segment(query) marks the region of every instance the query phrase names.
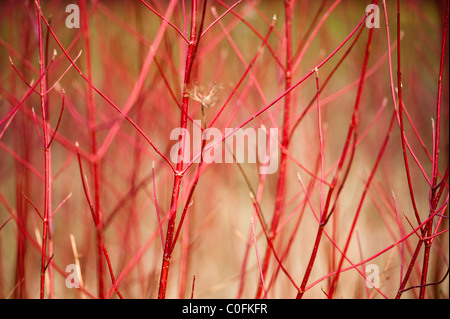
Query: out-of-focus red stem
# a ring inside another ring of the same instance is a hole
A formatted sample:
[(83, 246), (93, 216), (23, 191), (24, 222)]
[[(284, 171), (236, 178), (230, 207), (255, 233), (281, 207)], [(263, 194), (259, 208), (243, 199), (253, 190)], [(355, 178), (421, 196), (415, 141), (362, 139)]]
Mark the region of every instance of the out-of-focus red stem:
[[(94, 158), (92, 165), (92, 172), (94, 183), (94, 212), (97, 234), (97, 283), (99, 298), (103, 299), (105, 295), (105, 285), (104, 280), (105, 272), (103, 258), (102, 254), (103, 254), (101, 242), (102, 242), (102, 235), (99, 231), (103, 229), (100, 201), (100, 171), (99, 164), (100, 158), (95, 157), (97, 150), (96, 127), (96, 107), (92, 87), (88, 85), (87, 88), (87, 100), (88, 117), (91, 152)], [(85, 55), (86, 59), (87, 78), (91, 83), (92, 81), (91, 50), (90, 49), (90, 36), (89, 23), (87, 15), (86, 0), (80, 0), (80, 10), (82, 21), (81, 25), (84, 44)]]
[[(151, 140), (135, 122), (123, 111), (102, 92), (93, 84), (75, 63), (74, 59), (72, 59), (49, 24), (45, 17), (41, 13), (41, 18), (47, 26), (50, 32), (58, 45), (64, 54), (83, 79), (91, 86), (93, 90), (97, 92), (101, 97), (117, 111), (140, 133), (156, 152), (161, 156), (174, 172), (176, 171), (171, 162), (158, 148)], [(129, 109), (133, 103), (127, 103), (128, 107), (123, 107), (129, 110)], [(104, 149), (106, 153), (107, 144), (103, 144)], [(100, 156), (97, 153), (96, 157)], [(39, 7), (38, 10), (41, 12)], [(110, 134), (112, 134), (110, 130)]]

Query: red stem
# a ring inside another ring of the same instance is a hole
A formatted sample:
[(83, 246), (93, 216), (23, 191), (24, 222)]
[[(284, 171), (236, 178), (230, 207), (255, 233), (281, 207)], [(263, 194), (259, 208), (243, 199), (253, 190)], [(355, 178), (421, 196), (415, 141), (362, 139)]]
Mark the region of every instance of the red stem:
[(400, 0), (397, 0), (397, 41), (398, 45), (397, 52), (397, 61), (398, 69), (397, 73), (398, 79), (398, 98), (399, 108), (400, 122), (401, 138), (403, 154), (404, 161), (405, 165), (405, 169), (407, 177), (409, 190), (412, 203), (416, 218), (419, 224), (421, 223), (420, 216), (417, 208), (414, 194), (413, 190), (412, 185), (408, 160), (406, 149), (406, 139), (404, 127), (403, 116), (402, 88), (401, 59), (401, 43), (400, 39), (401, 35), (400, 26)]
[(197, 0), (192, 0), (191, 17), (191, 27), (190, 38), (186, 60), (183, 90), (180, 127), (182, 128), (179, 140), (180, 146), (178, 161), (174, 175), (174, 180), (170, 210), (170, 218), (168, 224), (160, 277), (158, 299), (165, 299), (167, 285), (167, 281), (170, 264), (171, 254), (172, 256), (173, 237), (175, 228), (176, 214), (181, 183), (183, 175), (184, 152), (185, 130), (187, 125), (187, 121), (189, 98), (189, 88), (193, 61), (194, 59), (197, 43)]
[[(105, 272), (103, 258), (102, 237), (101, 230), (103, 229), (100, 202), (100, 173), (99, 164), (100, 158), (96, 157), (95, 156), (97, 152), (96, 129), (96, 107), (92, 88), (88, 84), (87, 89), (87, 95), (88, 99), (87, 103), (88, 113), (89, 132), (91, 143), (91, 152), (94, 158), (92, 165), (92, 169), (94, 184), (94, 213), (97, 232), (97, 283), (99, 298), (102, 299), (105, 297), (105, 281), (104, 283)], [(90, 45), (89, 41), (90, 37), (89, 23), (87, 14), (86, 1), (82, 0), (80, 2), (80, 9), (82, 21), (82, 34), (84, 42), (84, 51), (85, 49), (87, 80), (92, 83), (92, 74)]]
[[(284, 112), (282, 136), (282, 147), (287, 151), (281, 152), (280, 167), (280, 171), (278, 179), (275, 207), (269, 233), (269, 240), (273, 241), (275, 237), (275, 232), (278, 226), (282, 213), (284, 210), (286, 177), (287, 165), (287, 152), (289, 141), (290, 107), (291, 95), (289, 91), (285, 96)], [(285, 0), (284, 4), (285, 8), (285, 17), (286, 57), (285, 80), (285, 90), (289, 90), (292, 84), (292, 39), (291, 35), (292, 21), (292, 6), (290, 0)], [(264, 285), (263, 280), (265, 279), (269, 265), (271, 254), (271, 252), (269, 244), (266, 248), (261, 270), (261, 279), (256, 294), (256, 298), (261, 298), (264, 291)]]
[(76, 145), (77, 147), (77, 156), (80, 173), (84, 192), (86, 199), (88, 203), (93, 220), (96, 228), (97, 234), (97, 240), (99, 241), (98, 246), (105, 258), (108, 266), (112, 283), (115, 290), (120, 299), (124, 299), (118, 289), (118, 286), (116, 282), (112, 267), (108, 253), (105, 245), (103, 240), (102, 233), (101, 224), (96, 224), (97, 218), (94, 206), (92, 202), (90, 194), (86, 180), (85, 175), (83, 171), (80, 154), (78, 151), (79, 146), (77, 141)]
[[(336, 288), (339, 277), (341, 267), (349, 245), (355, 225), (361, 209), (368, 188), (383, 154), (389, 138), (394, 119), (395, 119), (395, 114), (394, 112), (391, 122), (389, 130), (383, 145), (379, 153), (377, 160), (366, 185), (366, 187), (362, 196), (348, 237), (347, 240), (343, 255), (341, 257), (338, 268), (337, 274), (332, 283), (329, 292), (328, 297), (331, 299)], [(356, 142), (357, 137), (359, 118), (359, 105), (365, 80), (365, 76), (368, 64), (370, 54), (370, 50), (372, 41), (374, 28), (371, 28), (369, 32), (369, 36), (366, 47), (366, 51), (364, 61), (356, 100), (355, 105), (355, 110), (354, 117), (352, 121), (352, 126), (355, 125), (354, 136)], [(352, 148), (352, 159), (355, 149), (355, 143)], [(373, 2), (376, 6), (377, 0)], [(344, 183), (342, 181), (341, 188)], [(346, 175), (345, 180), (348, 175)]]
[[(265, 38), (259, 33), (257, 29), (256, 29), (240, 15), (236, 12), (233, 10), (230, 12), (234, 15), (243, 23), (254, 32), (254, 34), (262, 40)], [(280, 68), (284, 70), (284, 66), (282, 62), (278, 57), (276, 53), (272, 47), (269, 43), (265, 44), (271, 54), (277, 63), (277, 64)], [(228, 9), (231, 8), (227, 6), (222, 0), (218, 0), (218, 2), (226, 8)]]
[[(46, 85), (46, 77), (45, 75), (40, 78), (40, 96), (43, 125), (44, 151), (44, 194), (43, 231), (42, 242), (40, 284), (40, 298), (44, 300), (45, 294), (45, 272), (47, 264), (46, 258), (47, 250), (47, 241), (49, 233), (49, 227), (51, 193), (51, 170), (50, 163), (51, 157), (50, 150), (48, 146), (49, 139), (48, 128), (48, 114), (46, 108), (46, 101), (45, 97)], [(37, 0), (35, 10), (36, 14), (38, 34), (39, 50), (39, 59), (40, 73), (43, 74), (45, 73), (44, 51), (43, 47), (42, 30), (40, 4), (40, 0)]]
[[(309, 262), (299, 290), (297, 295), (297, 299), (301, 299), (304, 294), (308, 280), (312, 270), (318, 251), (324, 228), (334, 208), (329, 212), (332, 194), (336, 186), (345, 160), (352, 136), (353, 134), (353, 142), (348, 166), (338, 191), (338, 196), (342, 188), (349, 173), (355, 150), (357, 139), (357, 133), (359, 118), (358, 119), (359, 104), (362, 92), (368, 60), (373, 31), (373, 28), (369, 32), (369, 38), (367, 43), (365, 56), (357, 94), (351, 123), (348, 132), (343, 151), (341, 155), (336, 173), (331, 184), (324, 207), (323, 213), (321, 216), (319, 227)], [(332, 297), (333, 288), (329, 290)], [(335, 200), (337, 202), (337, 196)]]
[[(303, 200), (303, 204), (300, 210), (298, 215), (299, 215), (291, 235), (287, 246), (281, 257), (282, 262), (288, 255), (294, 241), (295, 236), (299, 228), (306, 208), (309, 201), (308, 199), (314, 188), (314, 185), (317, 180), (312, 178), (309, 183), (307, 189), (304, 190), (305, 194), (305, 199)], [(277, 267), (277, 269), (274, 274), (269, 284), (268, 289), (269, 290), (275, 282), (279, 272), (280, 268), (281, 267)], [(314, 169), (314, 175), (316, 175), (319, 167), (320, 161), (320, 156), (319, 156)]]
[[(438, 212), (436, 212), (428, 218), (417, 227), (415, 228), (409, 233), (402, 238), (395, 242), (391, 244), (377, 253), (366, 259), (350, 266), (340, 270), (340, 273), (353, 269), (354, 269), (375, 259), (390, 250), (407, 240), (410, 237), (415, 234), (423, 228)], [(305, 288), (305, 292), (322, 281), (337, 274), (337, 270), (322, 277), (311, 284)]]
[[(432, 184), (430, 190), (430, 211), (429, 216), (433, 215), (436, 210), (440, 197), (441, 196), (436, 196), (437, 184), (437, 176), (439, 160), (440, 131), (441, 105), (442, 82), (443, 72), (445, 61), (445, 54), (447, 34), (449, 15), (449, 3), (447, 0), (447, 7), (442, 39), (441, 55), (437, 97), (436, 114), (436, 119), (433, 160), (432, 180)], [(419, 298), (424, 300), (427, 283), (427, 276), (428, 272), (431, 247), (433, 241), (430, 237), (432, 233), (433, 220), (430, 220), (427, 226), (426, 237), (430, 239), (425, 239), (425, 246), (423, 262), (423, 266), (419, 297)]]
[(383, 144), (380, 150), (373, 168), (366, 184), (358, 206), (355, 216), (353, 220), (347, 240), (336, 272), (336, 275), (331, 285), (331, 288), (328, 295), (331, 299), (335, 291), (342, 267), (345, 256), (349, 247), (353, 232), (354, 232), (358, 218), (362, 208), (363, 203), (370, 185), (377, 170), (378, 166), (381, 161), (383, 155), (390, 137), (395, 119), (396, 115), (394, 111), (389, 126), (388, 132), (386, 136)]
[[(228, 138), (234, 134), (240, 129), (258, 117), (272, 107), (283, 98), (292, 91), (309, 78), (316, 71), (311, 70), (304, 76), (298, 81), (291, 86), (288, 90), (286, 90), (271, 102), (252, 115), (246, 120), (239, 125), (233, 130), (227, 134), (226, 134), (219, 140), (217, 142), (208, 144), (204, 151), (208, 151), (212, 148), (221, 143)], [(318, 64), (316, 68), (319, 69), (333, 57), (351, 38), (356, 32), (363, 24), (367, 15), (367, 13), (359, 22), (349, 35), (345, 38), (341, 44), (323, 60)], [(185, 166), (183, 170), (183, 173), (188, 170), (191, 165), (201, 156), (199, 154), (192, 159), (190, 163)]]
[[(109, 104), (125, 118), (145, 139), (151, 146), (165, 161), (170, 167), (174, 172), (175, 170), (171, 162), (157, 147), (151, 140), (143, 131), (127, 114), (127, 112), (123, 111), (95, 86), (84, 74), (81, 70), (75, 63), (74, 59), (71, 58), (67, 51), (63, 46), (46, 19), (41, 13), (41, 17), (44, 22), (47, 26), (50, 32), (58, 45), (64, 54), (73, 66), (79, 73), (80, 75), (92, 88), (95, 91)], [(127, 105), (123, 108), (129, 110), (132, 105), (131, 101), (135, 102), (134, 98), (137, 97), (137, 92), (129, 100)], [(105, 142), (102, 146), (105, 153), (110, 142)], [(108, 135), (112, 136), (112, 129)], [(111, 136), (108, 140), (109, 141), (113, 140)], [(0, 126), (2, 124), (5, 119), (0, 122)], [(114, 126), (114, 128), (118, 129), (118, 126)], [(99, 158), (99, 153), (95, 155)], [(17, 109), (20, 105), (16, 106)], [(136, 91), (140, 91), (137, 88)], [(32, 93), (30, 91), (28, 95)], [(37, 9), (41, 12), (39, 8)], [(15, 109), (14, 112), (18, 110)], [(140, 83), (143, 81), (139, 81)], [(12, 115), (10, 114), (8, 117)]]

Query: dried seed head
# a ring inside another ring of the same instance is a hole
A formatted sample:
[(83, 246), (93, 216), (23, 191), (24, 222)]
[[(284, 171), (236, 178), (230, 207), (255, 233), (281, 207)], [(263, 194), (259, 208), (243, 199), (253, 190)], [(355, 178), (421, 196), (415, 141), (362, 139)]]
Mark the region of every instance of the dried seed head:
[(215, 106), (215, 105), (220, 99), (220, 95), (219, 90), (223, 88), (223, 86), (222, 85), (218, 83), (214, 83), (211, 87), (209, 93), (205, 93), (205, 89), (203, 85), (198, 85), (194, 83), (193, 87), (189, 92), (193, 100), (200, 102), (203, 106), (203, 107), (208, 108)]

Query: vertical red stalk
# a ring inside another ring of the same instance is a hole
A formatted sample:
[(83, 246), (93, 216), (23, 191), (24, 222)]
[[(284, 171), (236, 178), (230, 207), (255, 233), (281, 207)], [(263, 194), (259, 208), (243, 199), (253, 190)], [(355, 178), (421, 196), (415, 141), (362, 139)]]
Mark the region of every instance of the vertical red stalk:
[(192, 284), (191, 295), (191, 299), (195, 298), (194, 297), (195, 282), (195, 276), (194, 274)]
[[(274, 213), (270, 227), (269, 240), (273, 241), (276, 229), (277, 229), (282, 212), (284, 210), (286, 177), (287, 163), (287, 152), (289, 141), (289, 129), (291, 93), (289, 91), (285, 96), (282, 138), (281, 146), (287, 151), (281, 152), (280, 167), (280, 171), (278, 181), (276, 197)], [(285, 0), (285, 19), (286, 55), (285, 82), (285, 90), (288, 90), (292, 84), (292, 46), (291, 31), (292, 11), (291, 0)], [(257, 289), (256, 298), (261, 298), (263, 291), (263, 281), (266, 276), (268, 270), (271, 254), (271, 249), (269, 245), (267, 245), (262, 265), (261, 273), (262, 273), (260, 282)]]
[[(20, 227), (26, 228), (27, 222), (27, 210), (24, 206), (24, 200), (23, 193), (28, 193), (29, 189), (28, 184), (29, 176), (28, 171), (23, 164), (17, 161), (15, 163), (16, 185), (16, 199), (17, 219), (17, 223), (21, 225)], [(26, 251), (26, 238), (22, 231), (17, 231), (17, 249), (15, 283), (18, 284), (14, 294), (16, 299), (22, 299), (26, 298), (26, 287), (25, 283), (26, 273), (25, 261)], [(26, 141), (29, 131), (22, 115), (19, 122), (15, 126), (16, 133), (14, 138), (17, 149), (16, 151), (18, 154), (23, 153), (24, 159), (28, 159), (29, 150), (26, 146)], [(12, 80), (11, 83), (15, 83)]]
[[(353, 113), (345, 144), (339, 162), (336, 172), (327, 195), (322, 216), (321, 214), (320, 222), (312, 252), (299, 290), (297, 295), (297, 299), (301, 299), (305, 292), (306, 286), (316, 258), (324, 228), (329, 219), (334, 208), (334, 205), (329, 212), (331, 201), (331, 199), (333, 192), (337, 186), (338, 179), (344, 164), (344, 163), (349, 147), (353, 135), (353, 141), (350, 156), (349, 163), (339, 187), (337, 191), (335, 202), (338, 200), (338, 197), (348, 175), (353, 159), (357, 141), (357, 135), (359, 119), (359, 107), (368, 61), (371, 43), (372, 39), (373, 29), (371, 29), (366, 47), (366, 51), (361, 74), (357, 94)], [(332, 283), (329, 296), (330, 294), (331, 297), (334, 289)], [(373, 1), (376, 5), (377, 0)]]
[(324, 143), (323, 138), (322, 117), (322, 113), (320, 105), (320, 91), (319, 78), (318, 69), (316, 68), (315, 70), (316, 76), (317, 102), (318, 124), (318, 130), (320, 149), (321, 174), (320, 176), (321, 180), (320, 191), (320, 219), (323, 213), (323, 203), (324, 185), (323, 181), (324, 181), (325, 168), (324, 157)]
[(51, 184), (51, 171), (50, 162), (51, 158), (49, 141), (48, 122), (48, 114), (46, 108), (46, 100), (45, 96), (46, 88), (46, 81), (44, 56), (44, 52), (42, 34), (41, 11), (40, 8), (40, 0), (36, 0), (36, 8), (35, 8), (37, 23), (39, 50), (39, 61), (40, 73), (44, 74), (40, 80), (40, 95), (43, 126), (44, 152), (44, 194), (43, 231), (42, 242), (41, 261), (40, 284), (40, 298), (44, 300), (45, 292), (45, 272), (47, 264), (47, 244), (49, 220), (50, 216)]
[[(305, 196), (302, 207), (299, 210), (298, 218), (293, 229), (291, 234), (289, 238), (288, 244), (285, 249), (281, 257), (281, 261), (285, 260), (289, 253), (294, 242), (294, 239), (297, 234), (302, 220), (304, 215), (304, 213), (308, 203), (308, 199), (314, 187), (316, 181), (313, 177), (309, 183), (305, 191)], [(272, 286), (275, 282), (279, 272), (280, 268), (278, 265), (277, 269), (272, 277), (267, 289), (270, 290)], [(314, 173), (315, 177), (318, 173), (318, 170), (320, 162), (320, 156), (319, 156), (315, 166)]]
[[(439, 161), (440, 132), (441, 102), (442, 84), (443, 70), (445, 62), (445, 54), (447, 34), (449, 14), (449, 3), (447, 0), (447, 5), (446, 16), (444, 22), (444, 27), (442, 39), (441, 55), (437, 97), (435, 134), (434, 144), (433, 148), (434, 152), (433, 156), (432, 181), (430, 192), (430, 211), (429, 216), (432, 216), (436, 210), (440, 197), (436, 193), (438, 186), (437, 181)], [(420, 300), (425, 298), (426, 285), (431, 247), (433, 239), (429, 237), (432, 235), (433, 218), (428, 222), (427, 226), (424, 255), (420, 290), (419, 295)]]
[[(105, 273), (105, 267), (103, 259), (102, 240), (102, 231), (103, 227), (102, 216), (100, 206), (100, 173), (99, 164), (100, 158), (96, 156), (97, 152), (96, 129), (96, 107), (94, 99), (93, 90), (91, 86), (87, 84), (87, 98), (89, 131), (91, 143), (91, 152), (93, 156), (92, 170), (94, 183), (94, 204), (95, 220), (97, 236), (97, 269), (98, 291), (99, 298), (103, 299), (105, 295), (105, 285), (104, 281)], [(88, 15), (85, 0), (80, 0), (80, 10), (82, 21), (81, 25), (84, 43), (84, 47), (86, 60), (87, 77), (88, 81), (92, 83), (92, 73), (91, 60), (90, 45), (89, 41), (90, 37)]]
[(191, 17), (191, 24), (190, 39), (186, 58), (185, 73), (183, 86), (181, 115), (180, 126), (182, 128), (179, 140), (180, 146), (177, 166), (174, 175), (174, 181), (171, 200), (170, 215), (168, 225), (161, 270), (158, 298), (160, 299), (164, 299), (166, 294), (167, 282), (173, 243), (172, 241), (174, 233), (179, 194), (183, 175), (184, 152), (185, 130), (187, 125), (187, 121), (189, 97), (189, 89), (192, 67), (196, 49), (197, 43), (197, 0), (192, 0)]
[[(185, 216), (188, 217), (184, 219), (184, 223), (183, 232), (181, 240), (181, 252), (180, 261), (179, 284), (179, 298), (184, 300), (185, 296), (186, 277), (188, 268), (189, 261), (190, 245), (190, 240), (189, 217), (190, 216)], [(187, 202), (185, 205), (190, 206), (191, 203)], [(173, 242), (176, 243), (176, 237)], [(178, 226), (181, 227), (181, 224)]]
[(370, 185), (377, 170), (377, 168), (380, 163), (390, 137), (396, 114), (394, 110), (391, 119), (388, 131), (382, 146), (379, 152), (375, 163), (373, 168), (367, 181), (362, 195), (354, 218), (351, 226), (349, 235), (348, 235), (344, 249), (340, 259), (336, 275), (331, 285), (331, 287), (328, 295), (331, 299), (336, 288), (337, 284), (341, 271), (344, 259), (348, 250), (352, 236), (356, 226), (357, 221), (361, 211), (363, 203)]
[[(49, 211), (48, 222), (48, 253), (49, 259), (47, 267), (48, 271), (49, 285), (48, 289), (49, 293), (49, 298), (52, 299), (54, 298), (54, 274), (53, 263), (49, 262), (53, 258), (54, 252), (54, 230), (52, 212), (52, 204), (51, 185), (50, 187)], [(44, 56), (44, 66), (46, 67), (50, 64), (48, 63), (49, 43), (49, 32), (47, 29), (45, 41)], [(45, 104), (45, 109), (47, 113), (47, 117), (48, 121), (49, 121), (49, 102), (47, 97)], [(52, 142), (52, 138), (50, 135), (49, 140), (45, 145), (49, 150), (50, 153), (50, 146)], [(50, 158), (49, 168), (50, 170), (49, 175), (52, 180), (51, 165), (51, 157), (49, 154)], [(45, 77), (45, 85), (46, 91), (49, 86), (48, 83), (48, 77)], [(50, 122), (48, 123), (48, 130), (50, 130)], [(48, 93), (44, 93), (45, 95)]]
[[(21, 227), (26, 228), (27, 222), (27, 210), (24, 206), (24, 200), (23, 193), (29, 194), (29, 172), (23, 164), (17, 161), (15, 162), (16, 184), (16, 195), (17, 223), (21, 224)], [(17, 234), (17, 247), (16, 268), (15, 283), (18, 285), (15, 291), (15, 298), (20, 299), (26, 298), (26, 287), (25, 283), (26, 273), (26, 265), (25, 261), (26, 253), (26, 237), (20, 230)], [(18, 149), (16, 151), (18, 154), (23, 153), (23, 157), (27, 162), (29, 158), (29, 150), (26, 145), (26, 141), (29, 136), (29, 132), (23, 116), (21, 116), (19, 121), (15, 126), (16, 133), (14, 139)], [(12, 80), (11, 83), (15, 83)]]
[[(90, 209), (91, 215), (95, 224), (96, 217), (93, 203), (92, 202), (89, 190), (87, 183), (86, 177), (83, 171), (80, 154), (79, 149), (79, 145), (77, 141), (75, 144), (77, 153), (77, 157), (84, 193)], [(103, 239), (101, 230), (96, 229), (98, 233), (100, 233), (99, 239), (100, 241), (99, 245), (106, 261), (109, 271), (112, 283), (115, 291), (121, 300), (123, 298), (118, 288), (117, 282), (116, 282), (110, 259), (105, 245)]]
[[(139, 211), (137, 198), (138, 182), (139, 174), (141, 170), (142, 162), (142, 151), (138, 148), (134, 148), (133, 153), (133, 164), (132, 173), (130, 181), (132, 194), (131, 201), (131, 209), (130, 230), (134, 238), (134, 245), (137, 251), (141, 238), (141, 233), (139, 225)], [(140, 127), (142, 127), (144, 118), (144, 102), (143, 94), (137, 98), (136, 104), (137, 112), (137, 117), (136, 124)], [(136, 21), (136, 28), (140, 34), (143, 34), (143, 28), (142, 13), (140, 4), (137, 2), (134, 10)], [(137, 63), (140, 70), (143, 68), (145, 59), (145, 47), (142, 42), (138, 42)], [(143, 263), (139, 262), (137, 266), (139, 275), (139, 278), (143, 278), (145, 272)], [(140, 285), (142, 297), (146, 294), (146, 284), (144, 280), (142, 280)], [(135, 135), (135, 140), (137, 144), (139, 140), (139, 134), (136, 130)], [(157, 206), (156, 193), (155, 195), (155, 206)], [(153, 182), (155, 182), (154, 177), (154, 167), (153, 170)]]
[[(343, 254), (342, 254), (338, 268), (337, 274), (332, 283), (328, 294), (329, 298), (332, 298), (334, 292), (339, 278), (340, 272), (341, 267), (348, 248), (352, 233), (356, 223), (363, 202), (366, 194), (367, 189), (375, 172), (380, 160), (383, 153), (389, 137), (391, 128), (390, 127), (388, 134), (384, 143), (380, 151), (379, 156), (372, 171), (372, 173), (368, 181), (359, 205), (358, 210), (355, 216), (352, 227), (349, 234)], [(370, 28), (369, 35), (367, 42), (365, 56), (359, 84), (357, 96), (355, 104), (355, 118), (351, 121), (355, 123), (356, 128), (354, 132), (354, 139), (356, 144), (358, 128), (357, 130), (359, 119), (359, 105), (365, 80), (366, 71), (367, 69), (373, 35), (374, 28)], [(355, 152), (355, 143), (352, 148), (352, 154)], [(394, 115), (391, 123), (393, 124)]]
[(397, 0), (397, 61), (398, 71), (397, 69), (398, 83), (398, 96), (399, 110), (400, 120), (401, 138), (403, 154), (408, 184), (411, 200), (417, 221), (421, 225), (420, 216), (416, 204), (413, 190), (412, 185), (408, 160), (406, 149), (406, 137), (404, 128), (403, 113), (402, 91), (402, 87), (401, 58), (401, 45), (400, 40), (401, 36), (400, 23), (400, 0)]
[[(385, 0), (383, 0), (383, 5), (384, 9), (386, 30), (387, 40), (387, 44), (389, 71), (391, 92), (391, 96), (393, 101), (394, 107), (397, 108), (396, 96), (395, 95), (394, 84), (392, 70), (392, 66), (390, 44), (390, 40), (389, 25), (387, 11), (386, 4)], [(412, 271), (421, 248), (424, 241), (420, 240), (414, 252), (410, 263), (404, 277), (401, 281), (399, 289), (397, 294), (396, 299), (400, 298)], [(424, 236), (425, 232), (423, 229), (420, 236)]]
[[(26, 229), (28, 217), (27, 210), (24, 206), (24, 198), (22, 193), (29, 194), (30, 188), (30, 175), (24, 164), (16, 161), (15, 163), (16, 185), (17, 224)], [(15, 283), (17, 287), (14, 293), (15, 299), (27, 299), (26, 271), (26, 263), (25, 263), (27, 252), (27, 240), (25, 234), (21, 231), (17, 231), (17, 249)], [(30, 137), (30, 132), (26, 123), (26, 118), (20, 113), (20, 120), (14, 124), (16, 132), (14, 136), (15, 143), (17, 146), (16, 152), (19, 154), (23, 153), (23, 158), (27, 163), (29, 161), (31, 150), (27, 142)], [(12, 70), (11, 75), (11, 91), (12, 95), (16, 96), (16, 86), (13, 78), (15, 74)], [(14, 28), (11, 22), (10, 29), (10, 44), (13, 39), (13, 32)], [(24, 38), (29, 37), (29, 28), (25, 28), (20, 32), (24, 32)], [(14, 14), (14, 4), (11, 2), (9, 7), (11, 16)], [(27, 76), (27, 68), (23, 76)], [(30, 57), (24, 57), (28, 59)]]
[[(193, 181), (183, 209), (177, 229), (173, 238), (173, 245), (172, 243), (170, 254), (173, 252), (176, 243), (181, 230), (183, 224), (185, 225), (182, 240), (181, 264), (180, 269), (180, 287), (179, 292), (180, 298), (183, 298), (184, 294), (185, 281), (186, 277), (187, 265), (189, 253), (189, 219), (185, 220), (188, 210), (191, 205), (194, 192), (197, 186), (204, 163), (201, 155), (199, 164), (195, 174), (193, 178)], [(200, 154), (203, 154), (203, 150), (207, 141), (203, 140), (201, 145)], [(205, 117), (203, 117), (203, 130), (206, 126)]]

